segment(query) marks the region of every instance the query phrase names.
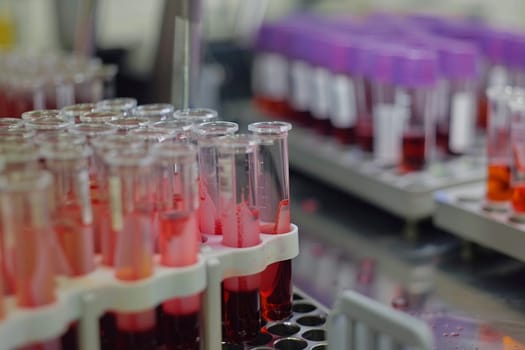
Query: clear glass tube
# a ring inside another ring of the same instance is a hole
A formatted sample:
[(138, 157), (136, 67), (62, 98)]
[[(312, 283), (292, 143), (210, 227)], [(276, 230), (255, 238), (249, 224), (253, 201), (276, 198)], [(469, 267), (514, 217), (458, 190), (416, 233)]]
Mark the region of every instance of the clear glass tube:
[(76, 105), (67, 106), (61, 109), (60, 113), (65, 119), (72, 120), (76, 123), (81, 123), (80, 116), (86, 113), (94, 112), (96, 109), (95, 103), (81, 103)]
[(138, 129), (131, 130), (130, 134), (134, 136), (139, 138), (144, 141), (147, 147), (150, 147), (155, 144), (163, 142), (171, 142), (177, 140), (177, 135), (169, 130), (164, 130), (156, 128), (142, 128)]
[(70, 121), (66, 121), (59, 117), (44, 117), (30, 121), (25, 121), (25, 127), (29, 129), (35, 130), (36, 134), (49, 133), (58, 133), (65, 132), (72, 124)]
[(218, 165), (217, 138), (235, 134), (238, 130), (238, 124), (230, 122), (221, 121), (198, 124), (193, 129), (193, 133), (198, 145), (199, 173), (199, 198), (200, 202), (199, 211), (199, 227), (201, 233), (216, 234), (222, 234), (220, 213), (219, 208), (219, 182)]
[(146, 127), (151, 123), (147, 118), (135, 117), (128, 117), (126, 118), (120, 119), (108, 122), (108, 124), (117, 128), (117, 132), (121, 134), (126, 134), (135, 129)]
[(25, 128), (15, 128), (11, 129), (0, 129), (0, 143), (2, 144), (16, 142), (27, 142), (31, 143), (31, 142), (36, 134), (35, 130), (29, 130)]
[(42, 145), (42, 154), (45, 160), (46, 167), (52, 174), (55, 182), (53, 187), (55, 200), (53, 219), (54, 230), (68, 263), (71, 276), (81, 276), (93, 271), (95, 267), (93, 228), (93, 213), (91, 204), (89, 176), (89, 163), (92, 153), (91, 149), (86, 146), (66, 143), (48, 143)]
[(133, 98), (111, 98), (113, 99), (108, 99), (100, 101), (96, 104), (97, 110), (104, 111), (116, 111), (124, 114), (125, 115), (130, 115), (132, 111), (137, 105), (137, 100)]
[(82, 123), (106, 123), (124, 118), (124, 113), (117, 111), (106, 110), (104, 111), (98, 111), (90, 112), (82, 114), (79, 118)]
[(152, 122), (156, 122), (166, 120), (173, 119), (174, 106), (170, 104), (147, 104), (145, 105), (140, 105), (136, 107), (132, 110), (132, 115), (143, 118), (147, 118)]
[(41, 134), (37, 135), (34, 139), (34, 143), (41, 146), (52, 145), (50, 146), (57, 145), (65, 145), (74, 146), (83, 145), (87, 144), (87, 138), (83, 135), (79, 134), (63, 133), (52, 133), (50, 134)]
[(60, 111), (55, 109), (50, 109), (46, 110), (34, 110), (22, 113), (21, 115), (22, 119), (26, 122), (28, 121), (30, 122), (43, 117), (60, 117)]
[(487, 90), (487, 95), (489, 108), (488, 113), (487, 148), (487, 159), (488, 167), (487, 174), (486, 203), (489, 208), (495, 209), (507, 206), (511, 198), (512, 194), (511, 183), (511, 159), (512, 153), (510, 133), (511, 119), (509, 100), (516, 91), (510, 87), (492, 87)]
[[(260, 234), (258, 213), (256, 203), (257, 179), (256, 175), (257, 157), (257, 140), (250, 135), (234, 135), (221, 138), (218, 150), (218, 164), (220, 183), (219, 191), (222, 233), (223, 237), (222, 244), (227, 246), (240, 248), (253, 246), (260, 243)], [(227, 341), (237, 342), (250, 340), (256, 337), (261, 326), (261, 319), (259, 299), (260, 279), (260, 274), (225, 279), (223, 283), (223, 319), (225, 327), (225, 337)]]
[(511, 141), (511, 146), (512, 152), (511, 165), (512, 177), (511, 175), (512, 195), (511, 204), (515, 218), (521, 221), (525, 220), (525, 94), (520, 96), (515, 96), (510, 100), (511, 116)]
[(82, 123), (73, 125), (68, 129), (69, 133), (77, 135), (81, 135), (87, 138), (89, 145), (92, 139), (100, 136), (107, 135), (116, 134), (117, 130), (116, 128), (110, 125), (105, 124), (101, 123)]
[(24, 121), (19, 118), (0, 118), (0, 129), (7, 129), (20, 128), (24, 126)]
[(194, 125), (214, 121), (218, 119), (218, 113), (214, 110), (202, 108), (193, 108), (189, 109), (184, 109), (175, 111), (173, 115), (174, 119), (181, 120), (186, 120), (191, 121)]
[[(196, 148), (190, 144), (162, 143), (154, 145), (152, 152), (155, 160), (156, 182), (156, 196), (158, 203), (155, 205), (160, 225), (158, 238), (161, 263), (166, 266), (179, 267), (195, 264), (198, 260), (197, 255), (201, 239), (197, 219), (198, 200)], [(199, 343), (199, 314), (201, 307), (200, 293), (186, 297), (172, 299), (163, 303), (162, 337), (168, 347), (194, 349)]]
[(39, 157), (39, 149), (35, 144), (26, 142), (25, 140), (14, 140), (7, 142), (3, 141), (0, 145), (0, 158), (2, 161), (4, 172), (20, 171), (24, 170), (31, 171), (35, 171), (40, 168)]
[[(290, 207), (289, 169), (287, 136), (292, 127), (290, 123), (280, 122), (259, 122), (248, 125), (248, 130), (252, 132), (259, 141), (258, 154), (258, 170), (257, 205), (259, 209), (261, 233), (269, 234), (280, 234), (290, 232), (291, 228)], [(261, 298), (263, 317), (268, 320), (283, 320), (291, 316), (292, 296), (291, 259), (271, 264), (261, 273)]]
[(165, 120), (157, 122), (149, 127), (153, 129), (166, 130), (176, 135), (177, 141), (185, 142), (189, 142), (191, 139), (191, 132), (194, 124), (189, 121), (185, 120)]
[[(114, 266), (116, 279), (126, 281), (136, 281), (150, 277), (154, 271), (154, 245), (152, 232), (153, 201), (153, 159), (146, 150), (127, 149), (111, 151), (104, 156), (109, 171), (108, 178), (110, 211), (111, 215), (110, 224), (115, 243), (114, 252)], [(141, 343), (145, 342), (150, 345), (140, 344), (145, 348), (152, 348), (155, 341), (156, 314), (154, 308), (140, 312), (130, 313), (118, 313), (116, 316), (118, 348), (134, 348), (140, 345), (134, 343), (134, 340), (141, 339)]]

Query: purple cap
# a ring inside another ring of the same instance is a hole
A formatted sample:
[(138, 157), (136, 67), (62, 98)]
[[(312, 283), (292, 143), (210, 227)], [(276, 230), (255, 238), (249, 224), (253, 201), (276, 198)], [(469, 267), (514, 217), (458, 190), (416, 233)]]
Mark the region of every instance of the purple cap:
[(504, 65), (508, 64), (508, 58), (507, 56), (508, 52), (509, 42), (512, 38), (512, 33), (500, 30), (492, 29), (486, 29), (483, 35), (482, 40), (482, 49), (484, 56), (488, 59), (490, 63), (495, 64), (500, 64)]
[(521, 70), (525, 70), (525, 33), (518, 34), (514, 34), (510, 40), (508, 40), (507, 57), (507, 62), (510, 67), (516, 68)]
[(436, 84), (438, 69), (438, 58), (436, 53), (431, 50), (416, 48), (405, 47), (403, 54), (399, 55), (395, 58), (395, 64), (394, 83), (403, 86), (413, 88), (425, 86), (430, 86)]
[(403, 51), (403, 47), (399, 45), (389, 45), (384, 43), (381, 45), (375, 45), (368, 48), (368, 57), (362, 57), (362, 59), (368, 59), (369, 62), (366, 68), (368, 77), (372, 80), (383, 83), (394, 83), (396, 67), (397, 62), (400, 56), (402, 56)]

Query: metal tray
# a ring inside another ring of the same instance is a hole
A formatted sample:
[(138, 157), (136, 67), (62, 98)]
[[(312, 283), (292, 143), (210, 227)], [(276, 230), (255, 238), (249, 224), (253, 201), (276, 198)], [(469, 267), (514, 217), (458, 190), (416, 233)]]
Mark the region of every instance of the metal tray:
[(505, 254), (521, 261), (525, 261), (525, 252), (520, 244), (525, 238), (525, 223), (514, 220), (510, 208), (499, 210), (488, 210), (485, 205), (484, 199), (485, 185), (482, 181), (475, 184), (467, 185), (437, 192), (435, 196), (436, 210), (434, 217), (434, 221), (437, 226), (465, 239)]
[(293, 307), (293, 312), (292, 317), (287, 320), (278, 322), (271, 322), (265, 325), (256, 339), (250, 342), (243, 344), (222, 343), (222, 350), (322, 350), (327, 349), (326, 332), (326, 322), (328, 311), (324, 306), (314, 300), (302, 291), (296, 289), (294, 293)]

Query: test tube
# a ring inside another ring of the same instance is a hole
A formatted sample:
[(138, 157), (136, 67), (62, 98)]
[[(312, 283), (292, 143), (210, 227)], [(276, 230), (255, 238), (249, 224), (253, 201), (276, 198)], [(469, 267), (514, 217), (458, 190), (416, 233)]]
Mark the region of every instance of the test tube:
[(191, 131), (193, 127), (193, 122), (186, 120), (165, 120), (154, 123), (149, 127), (153, 129), (164, 130), (168, 131), (172, 133), (176, 136), (177, 141), (186, 142), (190, 142), (192, 137)]
[(73, 105), (67, 106), (61, 109), (60, 113), (65, 119), (72, 120), (76, 123), (81, 123), (80, 116), (83, 114), (93, 112), (97, 109), (95, 103), (80, 103)]
[[(153, 170), (152, 165), (153, 159), (148, 151), (141, 149), (109, 151), (104, 158), (109, 170), (108, 180), (111, 218), (110, 224), (116, 238), (115, 256), (114, 260), (115, 278), (124, 281), (137, 281), (150, 277), (154, 271), (154, 244), (151, 233), (152, 229), (153, 187)], [(116, 314), (116, 332), (113, 349), (151, 349), (156, 347), (156, 314), (154, 309), (137, 312)]]
[(487, 89), (487, 95), (489, 107), (487, 137), (487, 164), (488, 162), (486, 193), (486, 205), (488, 209), (499, 209), (506, 208), (512, 196), (511, 179), (511, 162), (512, 152), (510, 126), (511, 128), (511, 117), (509, 101), (516, 90), (510, 87), (495, 86)]
[(511, 179), (512, 193), (511, 205), (513, 210), (514, 218), (521, 221), (525, 220), (525, 95), (518, 96), (513, 97), (510, 102), (511, 114), (511, 125), (510, 129), (511, 133), (512, 161), (511, 165), (512, 175)]
[(149, 119), (152, 123), (157, 122), (165, 120), (173, 119), (174, 106), (170, 104), (148, 104), (144, 105), (140, 105), (132, 109), (132, 114), (133, 116)]
[(39, 110), (33, 110), (25, 112), (21, 114), (21, 118), (26, 122), (30, 122), (43, 117), (56, 117), (60, 118), (60, 111), (55, 109), (43, 109)]
[[(16, 302), (19, 307), (31, 309), (51, 304), (56, 299), (54, 273), (52, 264), (54, 251), (51, 244), (53, 233), (50, 209), (51, 188), (53, 180), (49, 172), (42, 170), (36, 171), (16, 171), (6, 174), (0, 178), (0, 197), (2, 232), (5, 252), (13, 256), (14, 264), (15, 290)], [(50, 349), (61, 349), (60, 339), (56, 338), (31, 345), (27, 348), (36, 347)]]
[(107, 123), (117, 129), (117, 133), (122, 134), (127, 134), (132, 130), (141, 128), (146, 127), (151, 123), (147, 118), (137, 117), (128, 117), (126, 118), (118, 119)]
[(71, 143), (59, 142), (45, 142), (41, 144), (42, 150), (41, 152), (45, 160), (47, 169), (52, 173), (54, 180), (54, 205), (53, 222), (54, 230), (69, 265), (69, 269), (72, 276), (80, 276), (95, 270), (93, 229), (93, 215), (90, 196), (89, 171), (89, 161), (93, 151), (85, 145), (75, 145)]
[[(174, 267), (181, 267), (195, 264), (200, 243), (200, 235), (197, 219), (198, 197), (196, 147), (190, 144), (161, 143), (153, 146), (152, 152), (155, 159), (157, 203), (156, 207), (158, 212), (160, 224), (159, 241), (159, 249), (162, 265)], [(200, 294), (172, 299), (163, 303), (162, 312), (161, 338), (164, 345), (171, 349), (199, 349), (199, 315), (201, 307)]]
[(193, 129), (198, 147), (199, 173), (199, 228), (201, 233), (214, 234), (222, 234), (219, 206), (219, 176), (218, 169), (217, 138), (235, 134), (238, 130), (238, 126), (235, 122), (217, 121), (196, 125)]
[(166, 142), (175, 142), (177, 139), (177, 135), (169, 130), (165, 130), (157, 128), (140, 128), (138, 129), (131, 130), (130, 134), (141, 139), (146, 145), (146, 147), (150, 147), (157, 143)]
[(126, 116), (131, 114), (132, 110), (137, 106), (137, 100), (133, 98), (111, 98), (113, 99), (108, 99), (100, 101), (96, 104), (97, 110), (104, 111), (116, 111), (122, 113)]
[[(240, 248), (254, 246), (260, 243), (260, 230), (258, 213), (256, 203), (257, 180), (256, 176), (257, 152), (257, 140), (250, 135), (232, 135), (218, 139), (218, 163), (220, 183), (219, 191), (222, 233), (222, 244), (229, 247)], [(260, 273), (248, 276), (226, 278), (223, 283), (223, 317), (225, 328), (225, 340), (232, 342), (246, 341), (256, 337), (261, 327), (261, 318), (259, 298), (260, 284)]]
[(394, 128), (400, 127), (402, 135), (401, 148), (400, 170), (406, 172), (423, 170), (434, 155), (436, 127), (435, 121), (436, 115), (436, 106), (435, 102), (436, 94), (437, 72), (438, 65), (437, 56), (432, 50), (409, 48), (395, 59), (396, 67), (394, 77), (395, 91)]
[(5, 118), (0, 118), (0, 129), (5, 129), (22, 128), (24, 125), (24, 121), (19, 118), (11, 118), (7, 117)]
[(106, 110), (102, 111), (98, 111), (90, 112), (82, 114), (79, 118), (82, 123), (106, 123), (124, 118), (124, 114), (119, 111)]
[(188, 109), (176, 110), (173, 114), (174, 119), (190, 121), (195, 125), (207, 122), (211, 122), (218, 119), (218, 113), (214, 110), (203, 108), (192, 108)]
[[(278, 122), (259, 122), (248, 125), (248, 129), (256, 136), (259, 142), (258, 162), (259, 166), (258, 173), (257, 205), (259, 209), (261, 232), (267, 234), (281, 234), (290, 232), (291, 228), (290, 207), (289, 170), (287, 136), (292, 127), (290, 123)], [(291, 275), (292, 271), (291, 260), (286, 260), (269, 265), (261, 274), (261, 300), (262, 314), (265, 319), (274, 321), (286, 319), (291, 315), (292, 287)]]

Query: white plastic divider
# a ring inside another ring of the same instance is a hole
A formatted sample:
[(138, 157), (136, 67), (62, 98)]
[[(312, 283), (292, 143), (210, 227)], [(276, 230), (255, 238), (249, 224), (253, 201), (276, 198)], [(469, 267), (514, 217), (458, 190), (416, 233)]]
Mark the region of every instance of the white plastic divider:
[(298, 254), (298, 228), (293, 224), (291, 233), (276, 235), (262, 235), (262, 241), (259, 245), (248, 248), (228, 248), (220, 244), (221, 236), (204, 235), (208, 240), (202, 247), (198, 262), (192, 266), (177, 268), (164, 267), (157, 262), (154, 275), (144, 280), (128, 282), (116, 280), (113, 270), (99, 265), (95, 271), (85, 276), (77, 278), (59, 278), (56, 302), (49, 305), (33, 309), (16, 308), (14, 297), (8, 298), (6, 318), (0, 322), (0, 350), (8, 350), (61, 336), (73, 322), (78, 321), (79, 328), (79, 346), (81, 350), (100, 350), (99, 319), (106, 311), (135, 312), (155, 307), (164, 301), (177, 297), (189, 296), (205, 291), (203, 328), (204, 332), (204, 350), (219, 349), (221, 341), (221, 282), (225, 278), (252, 274), (263, 271), (270, 263), (293, 258)]

